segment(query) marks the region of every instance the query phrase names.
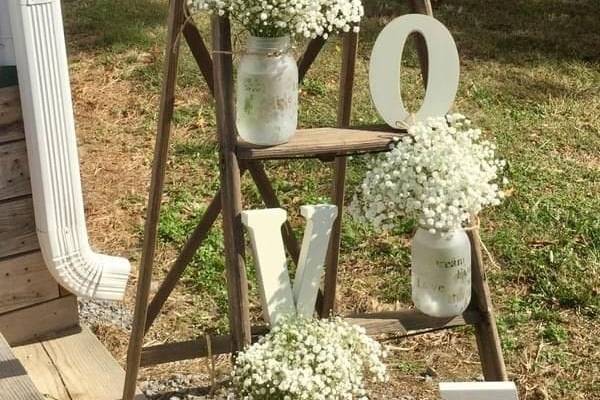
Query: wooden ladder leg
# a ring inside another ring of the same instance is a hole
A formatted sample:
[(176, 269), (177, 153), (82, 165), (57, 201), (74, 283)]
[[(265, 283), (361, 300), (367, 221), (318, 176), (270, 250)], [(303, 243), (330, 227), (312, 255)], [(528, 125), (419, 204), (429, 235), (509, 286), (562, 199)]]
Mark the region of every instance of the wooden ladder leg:
[(164, 76), (160, 106), (160, 111), (152, 170), (151, 183), (141, 260), (138, 275), (136, 299), (131, 336), (128, 351), (126, 369), (126, 375), (123, 392), (123, 400), (134, 400), (144, 337), (148, 303), (152, 276), (152, 270), (155, 251), (160, 210), (168, 152), (171, 123), (173, 112), (179, 48), (177, 36), (184, 19), (184, 0), (172, 0), (170, 4), (168, 26), (168, 35)]
[(497, 329), (490, 292), (485, 273), (481, 249), (481, 244), (478, 229), (468, 231), (469, 237), (471, 244), (472, 268), (472, 302), (471, 306), (478, 311), (481, 317), (480, 322), (475, 324), (475, 332), (484, 378), (488, 381), (504, 381), (508, 380), (506, 369), (499, 336)]
[(233, 75), (231, 35), (229, 19), (225, 17), (213, 16), (212, 26), (214, 80), (218, 134), (220, 143), (220, 169), (222, 196), (222, 207), (225, 253), (229, 302), (229, 314), (232, 343), (232, 350), (236, 352), (241, 350), (251, 342), (251, 335), (249, 315), (248, 287), (244, 259), (244, 247), (243, 228), (241, 220), (242, 201), (241, 190), (241, 175), (239, 162), (236, 153), (236, 135), (234, 115), (233, 88)]
[[(423, 80), (424, 86), (427, 87), (428, 77), (428, 55), (426, 42), (423, 36), (419, 34), (415, 34), (415, 39), (418, 57), (422, 76)], [(433, 16), (433, 12), (431, 2), (430, 0), (409, 0), (411, 11), (414, 13), (418, 13)]]
[[(330, 242), (326, 263), (323, 297), (320, 309), (320, 317), (328, 317), (335, 309), (335, 300), (336, 296), (339, 254), (341, 239), (341, 231), (345, 192), (345, 183), (347, 162), (346, 157), (336, 157), (334, 167), (334, 179), (332, 190), (332, 201), (338, 208), (338, 216), (332, 227)], [(358, 45), (358, 33), (348, 33), (344, 35), (343, 43), (342, 66), (340, 84), (340, 95), (337, 118), (339, 127), (349, 127), (351, 120), (352, 98), (352, 91), (354, 82), (356, 58)]]

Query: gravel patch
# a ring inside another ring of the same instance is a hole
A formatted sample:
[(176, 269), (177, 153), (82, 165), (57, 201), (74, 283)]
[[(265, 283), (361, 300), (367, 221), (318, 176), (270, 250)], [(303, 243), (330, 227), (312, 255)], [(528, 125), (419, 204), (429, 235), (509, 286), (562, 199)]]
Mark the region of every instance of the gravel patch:
[(219, 388), (211, 397), (206, 386), (206, 378), (202, 376), (175, 374), (171, 378), (164, 380), (148, 380), (140, 383), (139, 387), (149, 400), (227, 400), (226, 388)]
[[(138, 386), (149, 400), (227, 400), (227, 394), (225, 388), (220, 388), (211, 396), (206, 388), (206, 376), (175, 374), (167, 379), (142, 381)], [(127, 309), (122, 302), (88, 299), (78, 299), (80, 319), (81, 324), (89, 327), (110, 326), (127, 331), (131, 331), (133, 315), (131, 311)]]
[(80, 319), (81, 323), (89, 327), (101, 325), (107, 325), (130, 331), (132, 326), (132, 313), (126, 308), (122, 302), (101, 300), (83, 299), (78, 299)]

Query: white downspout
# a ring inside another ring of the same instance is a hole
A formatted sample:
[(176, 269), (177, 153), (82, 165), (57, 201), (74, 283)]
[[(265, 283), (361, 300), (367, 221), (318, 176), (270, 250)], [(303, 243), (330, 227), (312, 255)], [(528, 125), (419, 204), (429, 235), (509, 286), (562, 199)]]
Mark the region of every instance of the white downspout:
[(30, 169), (37, 233), (44, 259), (50, 272), (61, 285), (78, 296), (112, 300), (117, 300), (123, 297), (130, 270), (129, 260), (95, 253), (90, 248), (85, 221), (68, 67), (60, 0), (0, 0), (0, 13), (8, 2), (15, 50)]

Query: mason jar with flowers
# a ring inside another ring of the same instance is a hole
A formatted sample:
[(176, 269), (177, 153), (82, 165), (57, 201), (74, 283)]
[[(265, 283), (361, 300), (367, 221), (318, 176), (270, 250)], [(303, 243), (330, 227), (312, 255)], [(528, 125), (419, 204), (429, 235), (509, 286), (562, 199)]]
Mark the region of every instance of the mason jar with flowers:
[(237, 71), (236, 98), (236, 124), (239, 135), (247, 142), (258, 145), (274, 145), (287, 142), (296, 132), (298, 116), (298, 71), (296, 61), (292, 51), (295, 36), (307, 38), (327, 37), (331, 34), (339, 32), (358, 31), (360, 21), (364, 13), (361, 0), (190, 0), (193, 8), (223, 15), (227, 14), (234, 21), (240, 24), (250, 35), (247, 41), (246, 51), (241, 58)]
[(500, 174), (506, 162), (497, 158), (495, 144), (482, 138), (482, 132), (460, 113), (432, 119), (414, 124), (408, 130), (408, 134), (398, 139), (389, 152), (374, 157), (362, 183), (357, 189), (350, 208), (352, 215), (379, 228), (393, 229), (401, 218), (410, 218), (416, 221), (418, 227), (412, 241), (411, 254), (412, 299), (417, 309), (426, 314), (436, 317), (448, 317), (461, 314), (469, 305), (471, 297), (471, 261), (470, 242), (464, 228), (474, 223), (478, 214), (484, 207), (499, 204), (504, 195), (498, 184)]

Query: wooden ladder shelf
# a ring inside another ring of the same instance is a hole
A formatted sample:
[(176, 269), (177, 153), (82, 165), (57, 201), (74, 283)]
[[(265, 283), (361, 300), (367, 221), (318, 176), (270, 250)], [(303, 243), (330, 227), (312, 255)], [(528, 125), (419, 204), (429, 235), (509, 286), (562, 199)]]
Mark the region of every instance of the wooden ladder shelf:
[[(185, 0), (170, 0), (166, 56), (160, 110), (137, 291), (133, 327), (128, 352), (126, 376), (123, 399), (130, 400), (134, 398), (136, 381), (140, 367), (207, 356), (208, 352), (206, 340), (194, 340), (143, 347), (144, 336), (151, 326), (218, 216), (222, 213), (229, 306), (230, 334), (211, 338), (211, 354), (220, 354), (238, 351), (268, 331), (265, 326), (251, 327), (249, 316), (248, 288), (244, 258), (244, 237), (240, 214), (242, 210), (241, 176), (247, 171), (252, 177), (266, 206), (272, 208), (281, 206), (261, 161), (276, 159), (315, 158), (334, 162), (334, 179), (332, 187), (332, 202), (341, 211), (332, 229), (323, 289), (319, 296), (317, 308), (321, 316), (329, 315), (335, 308), (337, 277), (347, 155), (387, 151), (394, 138), (404, 133), (390, 128), (350, 126), (358, 33), (348, 33), (343, 36), (342, 64), (340, 76), (340, 96), (336, 127), (299, 130), (290, 142), (277, 146), (257, 147), (237, 139), (234, 115), (232, 48), (230, 22), (226, 16), (212, 18), (212, 57), (201, 35), (188, 14)], [(202, 74), (215, 97), (218, 135), (220, 147), (220, 168), (221, 188), (214, 196), (201, 220), (184, 245), (154, 297), (150, 301), (150, 288), (174, 104), (180, 31), (188, 44)], [(392, 333), (402, 337), (467, 324), (474, 325), (485, 380), (508, 380), (495, 322), (489, 290), (486, 280), (477, 229), (468, 233), (472, 244), (473, 296), (469, 309), (460, 317), (445, 319), (433, 318), (414, 311), (409, 311), (347, 316), (351, 322), (364, 326), (370, 334)], [(324, 39), (313, 39), (297, 63), (301, 82), (325, 43)], [(300, 250), (290, 224), (286, 223), (281, 230), (289, 257), (297, 263)], [(429, 0), (410, 0), (413, 12), (432, 14)], [(427, 62), (424, 42), (420, 37), (417, 42), (423, 76), (426, 83)]]

